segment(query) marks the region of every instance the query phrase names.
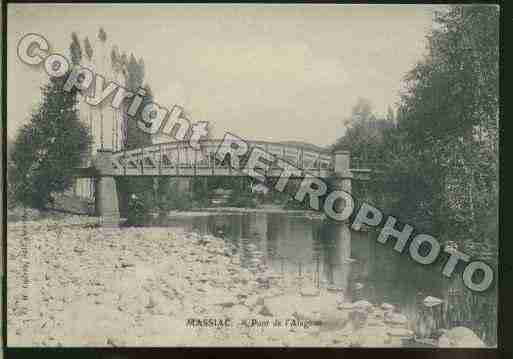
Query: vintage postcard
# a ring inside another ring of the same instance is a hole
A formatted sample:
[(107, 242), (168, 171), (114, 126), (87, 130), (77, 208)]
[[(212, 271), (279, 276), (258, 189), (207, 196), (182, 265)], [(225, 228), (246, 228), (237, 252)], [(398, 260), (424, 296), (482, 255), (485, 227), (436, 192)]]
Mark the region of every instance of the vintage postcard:
[(7, 4), (7, 125), (5, 131), (7, 146), (7, 347), (362, 347), (497, 348), (499, 61), (499, 7), (490, 5), (206, 4), (11, 4)]

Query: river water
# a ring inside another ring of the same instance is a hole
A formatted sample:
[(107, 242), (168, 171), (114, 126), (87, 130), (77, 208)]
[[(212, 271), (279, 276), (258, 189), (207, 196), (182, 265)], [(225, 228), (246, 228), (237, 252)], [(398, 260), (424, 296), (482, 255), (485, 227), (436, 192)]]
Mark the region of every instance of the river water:
[[(377, 242), (374, 233), (349, 231), (349, 227), (303, 216), (284, 213), (253, 213), (219, 213), (164, 217), (155, 219), (152, 225), (177, 227), (203, 234), (211, 234), (225, 239), (234, 253), (240, 253), (242, 258), (241, 265), (247, 267), (257, 263), (263, 263), (278, 273), (300, 276), (315, 286), (333, 285), (343, 289), (346, 297), (353, 301), (363, 299), (378, 305), (384, 302), (394, 305), (409, 318), (418, 337), (432, 337), (436, 329), (463, 326), (470, 328), (484, 340), (487, 345), (495, 346), (497, 342), (496, 325), (496, 290), (480, 294), (472, 293), (463, 286), (459, 272), (450, 280), (441, 275), (441, 264), (424, 267), (410, 260), (407, 253), (399, 254), (392, 249), (393, 241), (384, 245)], [(428, 295), (444, 300), (443, 304), (429, 308), (421, 303)]]

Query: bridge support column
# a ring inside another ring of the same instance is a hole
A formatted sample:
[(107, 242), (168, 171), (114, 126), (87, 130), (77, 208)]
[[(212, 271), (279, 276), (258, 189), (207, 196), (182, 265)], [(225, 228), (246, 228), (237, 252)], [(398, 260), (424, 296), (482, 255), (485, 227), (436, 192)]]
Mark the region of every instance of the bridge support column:
[(95, 209), (96, 215), (100, 217), (102, 226), (118, 226), (120, 221), (119, 203), (116, 182), (115, 178), (110, 176), (105, 176), (95, 178)]
[[(345, 291), (348, 289), (348, 278), (350, 269), (351, 247), (351, 233), (348, 222), (341, 222), (335, 221), (332, 224), (334, 243), (333, 257), (331, 262), (333, 266), (332, 278), (333, 284)], [(350, 151), (336, 151), (333, 155), (334, 171), (333, 186), (335, 190), (342, 190), (351, 194), (351, 188), (352, 174), (350, 170)], [(336, 211), (340, 213), (345, 205), (342, 201), (338, 201)]]
[(335, 180), (335, 186), (337, 189), (341, 189), (351, 194), (351, 188), (352, 174), (350, 170), (350, 151), (344, 151), (340, 150), (334, 152), (333, 157)]
[(99, 175), (95, 179), (95, 215), (100, 217), (101, 225), (109, 227), (112, 226), (118, 226), (120, 221), (120, 216), (118, 194), (116, 179), (112, 174), (112, 165), (110, 160), (113, 152), (109, 150), (99, 150), (93, 162), (93, 165)]

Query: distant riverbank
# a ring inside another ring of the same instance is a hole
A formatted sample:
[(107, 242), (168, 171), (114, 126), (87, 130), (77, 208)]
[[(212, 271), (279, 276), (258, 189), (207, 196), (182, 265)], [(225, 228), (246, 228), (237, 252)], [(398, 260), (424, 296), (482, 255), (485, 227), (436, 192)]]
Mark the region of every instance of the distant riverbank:
[[(166, 214), (170, 216), (191, 215), (210, 215), (214, 213), (279, 213), (286, 214), (294, 216), (301, 216), (310, 218), (321, 219), (325, 218), (325, 215), (323, 213), (311, 211), (303, 210), (290, 210), (284, 209), (278, 206), (263, 206), (256, 208), (250, 208), (228, 207), (214, 207), (194, 208), (187, 211), (171, 211)], [(154, 215), (159, 215), (158, 213), (154, 213)]]

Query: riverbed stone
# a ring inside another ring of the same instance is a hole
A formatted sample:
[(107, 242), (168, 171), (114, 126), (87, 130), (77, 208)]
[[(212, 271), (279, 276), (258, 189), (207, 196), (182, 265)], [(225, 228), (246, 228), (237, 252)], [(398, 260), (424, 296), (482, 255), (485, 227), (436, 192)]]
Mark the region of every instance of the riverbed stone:
[(344, 288), (340, 287), (331, 284), (326, 287), (326, 291), (338, 293), (342, 293), (344, 292)]
[(317, 296), (318, 296), (320, 292), (319, 289), (313, 286), (308, 286), (310, 287), (302, 287), (300, 291), (301, 295), (306, 297)]
[(381, 304), (381, 309), (385, 311), (393, 311), (395, 307), (393, 306), (395, 305), (393, 305), (385, 302)]
[(373, 318), (371, 319), (367, 319), (366, 323), (365, 324), (370, 327), (386, 327), (386, 325), (383, 321), (383, 320)]
[(409, 322), (406, 316), (402, 314), (398, 313), (386, 313), (384, 319), (386, 324), (394, 325), (398, 326), (405, 325)]
[(380, 309), (376, 309), (372, 312), (371, 316), (372, 318), (377, 319), (383, 321), (384, 321), (384, 317), (386, 313), (386, 312)]
[(438, 347), (461, 348), (481, 348), (486, 346), (482, 341), (471, 329), (464, 327), (455, 327), (445, 332), (438, 340)]
[(369, 313), (365, 310), (358, 309), (351, 311), (349, 314), (349, 318), (354, 328), (361, 328), (365, 326), (369, 316)]
[(349, 336), (348, 340), (351, 346), (372, 347), (382, 347), (389, 343), (389, 337), (385, 331), (381, 328), (377, 327), (365, 327), (357, 330)]
[(225, 309), (224, 312), (228, 318), (232, 318), (236, 320), (246, 319), (250, 317), (251, 312), (249, 308), (243, 305), (237, 304), (232, 307), (228, 308)]
[(286, 296), (272, 297), (268, 298), (264, 298), (263, 309), (264, 315), (279, 317), (287, 317), (292, 318), (296, 311), (296, 305), (298, 301), (298, 296), (294, 295), (284, 295)]
[(337, 307), (338, 307), (339, 310), (350, 311), (354, 309), (354, 305), (352, 303), (348, 302), (339, 303)]
[(253, 308), (258, 305), (262, 305), (263, 303), (263, 298), (257, 295), (251, 295), (246, 298), (244, 302), (245, 305), (250, 308)]
[(209, 294), (206, 300), (213, 305), (219, 305), (223, 307), (230, 307), (238, 303), (238, 299), (234, 294), (226, 292), (219, 288), (208, 287), (207, 291)]
[(414, 333), (411, 330), (403, 328), (388, 328), (387, 331), (387, 333), (391, 336), (395, 337), (408, 338), (408, 339), (413, 337)]
[(439, 298), (431, 296), (427, 296), (423, 301), (424, 306), (429, 307), (434, 307), (442, 304), (443, 302), (443, 300)]
[(353, 303), (353, 308), (355, 308), (358, 310), (366, 311), (368, 312), (372, 312), (374, 308), (372, 304), (369, 302), (365, 300), (361, 300)]

